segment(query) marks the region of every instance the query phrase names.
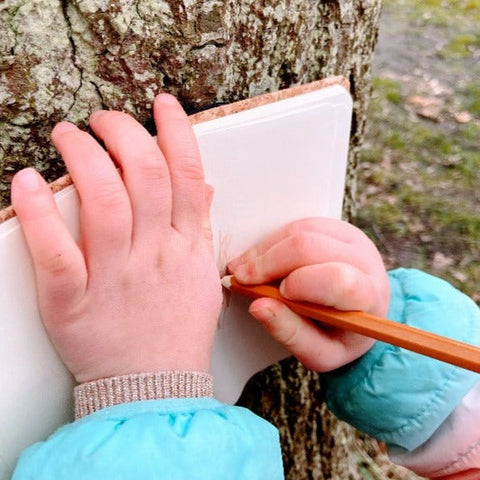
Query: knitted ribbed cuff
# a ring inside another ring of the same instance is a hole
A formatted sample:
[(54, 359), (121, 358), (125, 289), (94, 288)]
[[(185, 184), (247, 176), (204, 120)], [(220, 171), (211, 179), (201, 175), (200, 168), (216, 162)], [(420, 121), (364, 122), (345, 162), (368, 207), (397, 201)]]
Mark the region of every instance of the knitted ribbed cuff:
[(213, 379), (211, 375), (205, 372), (185, 371), (167, 371), (163, 372), (132, 374), (102, 379), (81, 384), (74, 389), (75, 411), (75, 418), (78, 419), (103, 408), (123, 403), (146, 400), (153, 400), (169, 398), (190, 398), (213, 397)]

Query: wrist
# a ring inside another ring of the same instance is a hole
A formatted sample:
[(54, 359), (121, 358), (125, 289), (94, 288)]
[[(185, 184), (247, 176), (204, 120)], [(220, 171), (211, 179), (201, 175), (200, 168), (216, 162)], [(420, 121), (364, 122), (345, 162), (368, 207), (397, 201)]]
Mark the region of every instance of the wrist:
[(211, 375), (205, 372), (197, 371), (163, 371), (159, 372), (131, 374), (100, 379), (80, 384), (74, 389), (75, 417), (77, 419), (90, 414), (98, 410), (123, 403), (128, 403), (137, 401), (156, 400), (170, 398), (192, 398), (213, 397), (213, 379)]
[[(91, 354), (88, 358), (78, 355), (72, 361), (68, 362), (69, 354), (60, 354), (78, 384), (83, 384), (103, 379), (124, 376), (141, 372), (206, 372), (210, 371), (211, 346), (206, 347), (201, 337), (197, 338), (184, 336), (182, 341), (195, 347), (195, 341), (198, 341), (198, 347), (183, 351), (174, 346), (180, 345), (180, 338), (174, 338), (170, 335), (164, 335), (168, 340), (156, 348), (145, 340), (133, 344), (125, 345), (122, 338), (111, 339), (114, 349), (102, 344), (94, 345), (90, 350)], [(84, 349), (78, 349), (80, 354)], [(157, 346), (160, 341), (156, 340)]]

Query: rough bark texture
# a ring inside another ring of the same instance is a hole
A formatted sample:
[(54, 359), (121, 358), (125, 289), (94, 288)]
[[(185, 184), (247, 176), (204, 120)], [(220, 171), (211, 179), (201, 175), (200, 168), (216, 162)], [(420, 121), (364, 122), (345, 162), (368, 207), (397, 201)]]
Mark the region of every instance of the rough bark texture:
[[(14, 172), (27, 165), (36, 166), (50, 181), (63, 173), (63, 168), (49, 142), (49, 133), (56, 122), (65, 118), (85, 127), (89, 112), (99, 108), (120, 109), (131, 113), (144, 123), (149, 125), (151, 103), (156, 93), (164, 89), (178, 96), (187, 110), (191, 112), (332, 75), (343, 75), (350, 81), (354, 107), (345, 210), (347, 217), (353, 206), (357, 151), (362, 139), (370, 81), (371, 56), (376, 41), (380, 0), (10, 0), (4, 0), (0, 5), (0, 207), (8, 204), (9, 181)], [(319, 377), (290, 360), (274, 367), (257, 377), (246, 389), (241, 401), (280, 427), (285, 455), (286, 478), (291, 479), (322, 479), (393, 478), (374, 464), (369, 453), (379, 453), (375, 443), (358, 435), (350, 428), (334, 419), (324, 406), (318, 408), (322, 393)]]
[[(370, 57), (376, 40), (380, 0), (43, 0), (4, 0), (0, 5), (0, 187), (2, 207), (8, 203), (8, 184), (13, 172), (26, 165), (34, 165), (51, 180), (60, 175), (62, 168), (48, 139), (52, 126), (61, 119), (67, 119), (81, 125), (86, 123), (89, 112), (98, 108), (122, 109), (135, 115), (140, 121), (148, 122), (152, 98), (162, 88), (177, 95), (189, 112), (332, 75), (344, 75), (351, 82), (355, 105), (349, 177), (353, 177), (356, 164), (356, 148), (361, 141), (369, 86)], [(351, 211), (354, 191), (347, 191), (346, 210)]]
[(421, 480), (418, 476), (390, 462), (381, 445), (373, 439), (357, 431), (349, 425), (338, 420), (327, 408), (323, 400), (321, 375), (305, 369), (294, 358), (289, 358), (256, 375), (246, 387), (238, 403), (249, 408), (278, 427), (280, 431), (286, 480)]

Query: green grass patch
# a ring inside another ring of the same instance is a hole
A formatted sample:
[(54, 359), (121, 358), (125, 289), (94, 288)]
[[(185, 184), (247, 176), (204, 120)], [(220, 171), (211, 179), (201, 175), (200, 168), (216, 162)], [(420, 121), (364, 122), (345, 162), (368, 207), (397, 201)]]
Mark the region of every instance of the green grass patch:
[(373, 91), (378, 95), (384, 98), (388, 101), (395, 105), (399, 105), (403, 102), (403, 97), (401, 89), (401, 85), (399, 81), (393, 79), (382, 77), (378, 77), (373, 79)]
[[(480, 117), (480, 83), (477, 82), (473, 83), (469, 83), (459, 92), (462, 97), (462, 101), (463, 105), (469, 112), (478, 117)], [(475, 134), (478, 134), (480, 127), (477, 127)]]
[(411, 142), (411, 150), (420, 153), (422, 158), (431, 159), (432, 156), (449, 156), (458, 153), (458, 145), (456, 144), (455, 137), (453, 137), (448, 133), (433, 128), (425, 122), (419, 123), (411, 124), (406, 128)]
[[(365, 146), (361, 152), (359, 177), (360, 207), (355, 222), (372, 238), (386, 258), (390, 259), (390, 265), (424, 269), (445, 278), (464, 291), (478, 300), (480, 292), (480, 217), (478, 213), (480, 176), (480, 153), (477, 145), (480, 134), (480, 125), (475, 120), (463, 125), (455, 122), (436, 123), (416, 117), (405, 107), (401, 84), (390, 78), (376, 78), (373, 83), (373, 96), (370, 104), (368, 129)], [(454, 92), (455, 104), (472, 112), (476, 99), (480, 94), (480, 86), (468, 84), (460, 91)], [(434, 259), (439, 252), (452, 260), (452, 265), (441, 271), (436, 270)]]
[(442, 57), (447, 60), (449, 59), (462, 58), (468, 57), (473, 54), (474, 51), (480, 48), (480, 35), (471, 33), (463, 33), (455, 36), (450, 40), (449, 44), (445, 47), (439, 52)]
[(384, 5), (397, 11), (401, 11), (403, 16), (413, 21), (440, 27), (461, 25), (466, 28), (469, 26), (475, 26), (480, 20), (480, 0), (425, 0), (421, 1), (415, 0), (384, 0)]

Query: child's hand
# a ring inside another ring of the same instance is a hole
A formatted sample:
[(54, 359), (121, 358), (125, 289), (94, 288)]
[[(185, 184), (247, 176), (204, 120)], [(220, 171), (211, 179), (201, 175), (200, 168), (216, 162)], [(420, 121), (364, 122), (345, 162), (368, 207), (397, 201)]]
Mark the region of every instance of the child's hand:
[(27, 169), (18, 173), (12, 183), (12, 202), (24, 230), (35, 268), (40, 309), (46, 329), (62, 358), (79, 383), (122, 374), (171, 370), (208, 370), (212, 345), (221, 303), (221, 288), (212, 250), (208, 211), (213, 192), (205, 184), (199, 152), (188, 118), (174, 98), (166, 94), (158, 96), (153, 107), (158, 133), (157, 142), (140, 124), (124, 113), (103, 111), (92, 114), (90, 124), (96, 135), (105, 143), (108, 153), (89, 135), (66, 122), (57, 125), (52, 134), (53, 142), (62, 155), (81, 197), (81, 240), (78, 246), (69, 233), (57, 210), (49, 187), (35, 171)]
[[(283, 296), (292, 300), (308, 301), (345, 310), (361, 310), (380, 316), (386, 316), (389, 303), (389, 283), (383, 262), (375, 246), (361, 231), (346, 222), (323, 218), (313, 218), (295, 222), (274, 233), (236, 259), (229, 263), (228, 268), (241, 283), (256, 284), (282, 279), (280, 290)], [(319, 371), (329, 371), (352, 361), (366, 352), (373, 344), (374, 340), (350, 332), (325, 326), (293, 313), (281, 302), (262, 297), (251, 304), (250, 313), (259, 320), (274, 338), (281, 343), (307, 367)]]

